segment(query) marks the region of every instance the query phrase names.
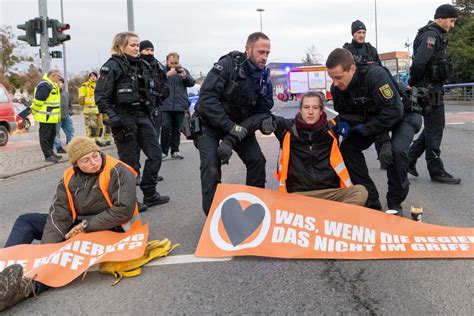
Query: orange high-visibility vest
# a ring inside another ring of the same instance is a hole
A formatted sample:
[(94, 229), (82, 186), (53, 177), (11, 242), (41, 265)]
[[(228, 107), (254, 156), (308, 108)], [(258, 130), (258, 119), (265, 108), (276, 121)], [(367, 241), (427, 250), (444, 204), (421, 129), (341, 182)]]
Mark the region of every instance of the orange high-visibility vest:
[[(338, 176), (340, 180), (340, 188), (344, 188), (352, 186), (352, 183), (350, 178), (349, 173), (345, 165), (341, 154), (338, 145), (336, 138), (330, 130), (328, 133), (333, 139), (333, 141), (330, 156), (330, 164), (331, 166)], [(277, 180), (279, 180), (279, 192), (287, 192), (286, 182), (288, 175), (288, 169), (290, 154), (290, 142), (291, 136), (290, 132), (286, 132), (283, 141), (282, 149), (279, 162), (278, 169), (276, 170), (274, 175)]]
[[(105, 154), (105, 162), (103, 170), (99, 176), (99, 186), (101, 191), (109, 206), (109, 207), (113, 207), (108, 190), (110, 182), (110, 174), (112, 169), (119, 163), (123, 164), (136, 178), (137, 173), (133, 168), (119, 160)], [(75, 208), (73, 199), (72, 194), (69, 188), (69, 183), (71, 179), (75, 172), (74, 167), (70, 167), (65, 171), (64, 176), (64, 184), (65, 186), (69, 204), (73, 217), (73, 222), (77, 218), (77, 214)], [(127, 222), (121, 225), (124, 230), (125, 231), (142, 225), (138, 209), (137, 203), (135, 203), (135, 209), (134, 207), (133, 217)]]

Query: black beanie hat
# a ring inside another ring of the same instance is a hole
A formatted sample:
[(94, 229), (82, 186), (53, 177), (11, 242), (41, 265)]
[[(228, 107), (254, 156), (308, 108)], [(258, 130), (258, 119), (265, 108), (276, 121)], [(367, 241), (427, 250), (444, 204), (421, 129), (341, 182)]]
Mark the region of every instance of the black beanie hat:
[(98, 72), (93, 71), (89, 73), (88, 78), (89, 78), (93, 75), (98, 78), (99, 77), (97, 73)]
[(437, 8), (434, 17), (434, 19), (445, 18), (458, 18), (459, 16), (457, 11), (454, 6), (453, 6), (449, 4), (443, 4)]
[(353, 22), (351, 26), (351, 33), (352, 35), (356, 32), (360, 30), (366, 30), (364, 23), (359, 20), (357, 20)]
[(150, 48), (154, 49), (154, 47), (152, 43), (148, 40), (145, 40), (140, 42), (140, 48), (139, 46), (140, 51), (144, 50), (145, 49)]

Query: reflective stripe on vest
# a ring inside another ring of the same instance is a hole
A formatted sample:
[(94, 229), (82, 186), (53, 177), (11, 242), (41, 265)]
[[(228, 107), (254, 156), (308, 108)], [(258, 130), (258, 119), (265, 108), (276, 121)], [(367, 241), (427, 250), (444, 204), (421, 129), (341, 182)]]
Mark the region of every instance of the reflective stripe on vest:
[(36, 96), (36, 91), (38, 86), (44, 82), (50, 85), (52, 88), (49, 95), (46, 100), (40, 100), (34, 99), (31, 107), (32, 113), (36, 121), (43, 123), (57, 123), (61, 121), (60, 102), (60, 91), (58, 85), (53, 82), (44, 74), (42, 81), (35, 87), (34, 96)]
[[(119, 160), (105, 154), (105, 162), (103, 170), (99, 176), (99, 186), (102, 193), (106, 201), (110, 208), (113, 206), (108, 191), (109, 186), (110, 182), (110, 174), (113, 168), (119, 163), (123, 164), (136, 178), (137, 174), (135, 170), (128, 165)], [(75, 172), (74, 167), (70, 167), (65, 171), (64, 176), (64, 183), (69, 204), (73, 217), (73, 221), (75, 221), (77, 217), (77, 213), (75, 208), (72, 194), (69, 188), (69, 184), (71, 179)], [(122, 228), (126, 231), (132, 228), (142, 225), (138, 209), (137, 203), (135, 203), (134, 211), (133, 216), (130, 220), (125, 223), (121, 224)]]
[[(330, 130), (328, 133), (333, 139), (331, 150), (330, 159), (330, 164), (331, 166), (338, 176), (340, 180), (340, 188), (344, 188), (352, 186), (352, 183), (350, 178), (349, 173), (345, 165), (341, 154), (338, 145), (336, 137), (332, 133)], [(286, 182), (288, 175), (288, 170), (290, 154), (290, 146), (291, 136), (290, 132), (286, 132), (283, 141), (282, 149), (278, 166), (278, 169), (276, 170), (274, 175), (277, 180), (279, 180), (279, 192), (287, 192)]]

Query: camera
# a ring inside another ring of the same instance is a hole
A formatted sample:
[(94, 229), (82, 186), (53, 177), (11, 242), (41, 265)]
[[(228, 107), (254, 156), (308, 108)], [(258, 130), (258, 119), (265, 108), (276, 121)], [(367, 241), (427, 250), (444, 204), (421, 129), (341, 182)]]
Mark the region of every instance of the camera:
[(183, 71), (183, 68), (179, 66), (178, 65), (175, 69), (175, 70), (178, 74)]

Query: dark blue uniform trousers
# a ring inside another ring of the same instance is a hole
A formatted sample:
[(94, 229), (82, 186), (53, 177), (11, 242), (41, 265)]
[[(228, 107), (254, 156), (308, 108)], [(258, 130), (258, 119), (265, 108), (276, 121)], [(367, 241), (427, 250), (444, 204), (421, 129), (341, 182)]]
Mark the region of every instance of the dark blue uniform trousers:
[[(217, 149), (219, 145), (219, 138), (208, 135), (202, 135), (194, 142), (200, 153), (201, 188), (202, 192), (202, 206), (206, 215), (208, 215), (217, 186), (221, 181), (222, 172), (221, 171), (221, 162), (217, 154)], [(246, 185), (264, 188), (266, 175), (265, 170), (265, 166), (266, 160), (256, 139), (255, 134), (252, 134), (243, 139), (241, 143), (237, 144), (234, 148), (242, 161), (246, 166), (247, 171), (246, 176)]]

